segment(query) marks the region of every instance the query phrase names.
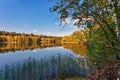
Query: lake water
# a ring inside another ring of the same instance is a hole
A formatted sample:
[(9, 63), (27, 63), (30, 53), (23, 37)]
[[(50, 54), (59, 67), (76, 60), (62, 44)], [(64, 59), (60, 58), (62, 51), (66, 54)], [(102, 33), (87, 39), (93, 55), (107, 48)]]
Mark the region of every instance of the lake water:
[(64, 44), (62, 45), (45, 45), (43, 48), (43, 45), (39, 45), (38, 47), (34, 44), (34, 47), (30, 48), (31, 47), (26, 48), (22, 48), (18, 46), (17, 47), (13, 46), (8, 46), (6, 45), (1, 47), (0, 50), (0, 68), (1, 66), (0, 75), (0, 80), (51, 80), (55, 79), (56, 80), (59, 78), (63, 78), (76, 76), (80, 76), (84, 78), (88, 76), (92, 71), (92, 68), (88, 60), (87, 59), (85, 47), (80, 48), (80, 45), (73, 44), (68, 45)]

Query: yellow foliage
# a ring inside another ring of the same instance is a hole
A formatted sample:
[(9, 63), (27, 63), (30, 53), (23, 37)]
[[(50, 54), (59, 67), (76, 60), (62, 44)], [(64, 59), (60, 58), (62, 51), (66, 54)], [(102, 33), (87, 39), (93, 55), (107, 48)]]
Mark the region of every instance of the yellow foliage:
[(65, 48), (72, 50), (74, 53), (79, 54), (82, 56), (86, 56), (87, 52), (88, 54), (87, 45), (84, 43), (77, 44), (73, 43), (75, 44), (71, 43), (66, 43), (64, 44), (63, 42), (62, 46)]
[(89, 30), (90, 29), (85, 29), (87, 30), (82, 30), (73, 32), (73, 34), (69, 36), (66, 36), (62, 38), (62, 43), (78, 43), (85, 42), (83, 43), (87, 42), (87, 38)]

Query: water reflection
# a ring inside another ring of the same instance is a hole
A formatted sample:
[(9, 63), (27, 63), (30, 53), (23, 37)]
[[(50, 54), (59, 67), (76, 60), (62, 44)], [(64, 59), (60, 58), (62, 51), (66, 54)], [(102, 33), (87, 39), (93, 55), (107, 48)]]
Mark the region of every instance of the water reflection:
[[(31, 46), (23, 45), (19, 45), (15, 43), (10, 43), (8, 44), (2, 44), (0, 48), (1, 52), (0, 57), (0, 68), (1, 66), (0, 75), (0, 80), (51, 80), (55, 79), (56, 80), (63, 80), (63, 78), (75, 76), (80, 76), (85, 78), (85, 77), (89, 75), (92, 70), (92, 69), (88, 61), (87, 60), (85, 52), (87, 52), (86, 47), (83, 48), (85, 49), (79, 49), (83, 46), (74, 44), (75, 45), (67, 44), (62, 44), (62, 47), (61, 44), (32, 44)], [(65, 49), (66, 48), (68, 49)], [(18, 50), (20, 51), (17, 51)], [(75, 54), (76, 53), (78, 54)]]
[[(75, 56), (67, 55), (65, 56), (60, 55), (56, 56), (53, 56), (46, 59), (43, 59), (37, 60), (29, 58), (30, 59), (25, 62), (21, 64), (22, 63), (12, 64), (12, 66), (8, 65), (5, 66), (5, 70), (1, 70), (0, 72), (1, 78), (0, 80), (47, 80), (45, 79), (50, 80), (56, 79), (57, 80), (59, 78), (65, 78), (67, 75), (67, 77), (78, 76), (86, 77), (91, 71), (91, 69), (87, 67), (90, 66), (85, 62), (83, 58), (79, 59), (81, 58), (75, 58)], [(77, 62), (78, 60), (79, 62), (79, 63)]]
[(82, 56), (86, 56), (86, 55), (88, 52), (87, 47), (85, 43), (75, 44), (76, 43), (70, 44), (72, 43), (66, 43), (68, 44), (63, 43), (62, 45), (64, 48), (72, 50), (74, 53), (79, 54)]
[(39, 48), (40, 49), (48, 47), (54, 47), (57, 46), (55, 47), (61, 46), (60, 42), (59, 44), (52, 43), (48, 44), (42, 44), (44, 43), (38, 44), (34, 43), (30, 45), (23, 44), (15, 43), (1, 43), (0, 46), (0, 53), (5, 54), (3, 53), (11, 52), (20, 51), (31, 50)]
[(0, 53), (4, 53), (2, 54), (9, 52), (22, 51), (29, 50), (33, 50), (39, 48), (40, 49), (50, 47), (57, 47), (61, 46), (65, 48), (73, 51), (74, 53), (79, 54), (82, 56), (86, 56), (86, 55), (88, 51), (87, 52), (87, 48), (86, 44), (82, 43), (78, 44), (69, 44), (71, 43), (64, 44), (66, 43), (59, 44), (61, 43), (57, 44), (53, 43), (47, 44), (42, 43), (40, 44), (35, 44), (29, 45), (14, 43), (2, 43), (4, 44), (0, 44)]

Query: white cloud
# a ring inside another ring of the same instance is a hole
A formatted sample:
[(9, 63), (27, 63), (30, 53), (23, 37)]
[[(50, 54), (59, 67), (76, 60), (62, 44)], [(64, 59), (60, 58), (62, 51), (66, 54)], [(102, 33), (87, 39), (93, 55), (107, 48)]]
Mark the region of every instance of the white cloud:
[(10, 26), (8, 24), (0, 24), (0, 30), (5, 30)]
[(66, 18), (63, 22), (63, 24), (70, 24), (72, 22), (72, 18), (70, 17)]
[(74, 24), (79, 20), (77, 19), (75, 20), (70, 17), (66, 18), (62, 23), (62, 25), (66, 25), (68, 27), (75, 28), (79, 28), (75, 25)]
[(68, 24), (72, 23), (72, 19), (73, 18), (70, 17), (66, 18), (64, 21), (60, 22), (62, 21), (57, 21), (53, 24), (58, 25), (62, 24), (61, 25), (61, 26), (66, 25), (70, 25)]
[(53, 33), (51, 32), (42, 32), (38, 34), (40, 34), (50, 36), (51, 35), (52, 37)]
[(79, 21), (79, 19), (77, 19), (73, 21), (75, 23)]
[(72, 20), (69, 16), (66, 20), (65, 18), (65, 21), (62, 22), (65, 24), (69, 24), (73, 21)]
[(5, 30), (7, 28), (5, 27), (1, 27), (1, 30)]
[(48, 36), (49, 35), (53, 34), (51, 32), (47, 32)]
[(35, 29), (31, 32), (36, 33), (39, 31)]

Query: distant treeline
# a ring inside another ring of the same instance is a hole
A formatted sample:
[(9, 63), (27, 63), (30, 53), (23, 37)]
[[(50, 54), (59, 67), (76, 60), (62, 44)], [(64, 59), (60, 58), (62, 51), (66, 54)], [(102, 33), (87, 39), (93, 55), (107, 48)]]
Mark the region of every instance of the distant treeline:
[(79, 30), (81, 31), (76, 31), (72, 33), (74, 34), (67, 36), (62, 37), (54, 36), (38, 35), (37, 35), (30, 33), (32, 34), (28, 34), (22, 33), (23, 34), (12, 32), (10, 32), (0, 31), (1, 32), (0, 39), (0, 52), (3, 53), (11, 51), (13, 51), (13, 52), (17, 50), (24, 50), (28, 49), (31, 50), (37, 48), (53, 47), (54, 46), (63, 46), (63, 47), (74, 51), (74, 52), (79, 54), (80, 53), (82, 55), (87, 55), (85, 54), (89, 51), (87, 51), (87, 47), (86, 42), (87, 44), (87, 39), (88, 31), (90, 30)]
[(57, 43), (61, 42), (61, 38), (63, 37), (53, 36), (40, 35), (36, 35), (32, 33), (28, 34), (22, 33), (10, 32), (4, 31), (0, 31), (0, 43), (20, 43), (24, 44), (29, 45), (33, 43), (35, 44), (35, 43), (37, 44), (40, 43), (38, 44), (43, 43)]
[(79, 43), (77, 44), (82, 43), (86, 43), (87, 42), (87, 38), (89, 31), (88, 29), (84, 30), (81, 30), (73, 32), (73, 34), (68, 36), (64, 36), (61, 41), (63, 42), (61, 43)]
[(37, 43), (35, 44), (42, 43), (86, 43), (87, 41), (87, 37), (89, 33), (89, 30), (87, 29), (85, 30), (81, 30), (73, 32), (73, 34), (68, 36), (60, 37), (56, 36), (52, 36), (40, 35), (36, 35), (32, 33), (29, 34), (21, 33), (12, 32), (0, 31), (0, 42), (15, 43), (22, 43), (26, 44)]

